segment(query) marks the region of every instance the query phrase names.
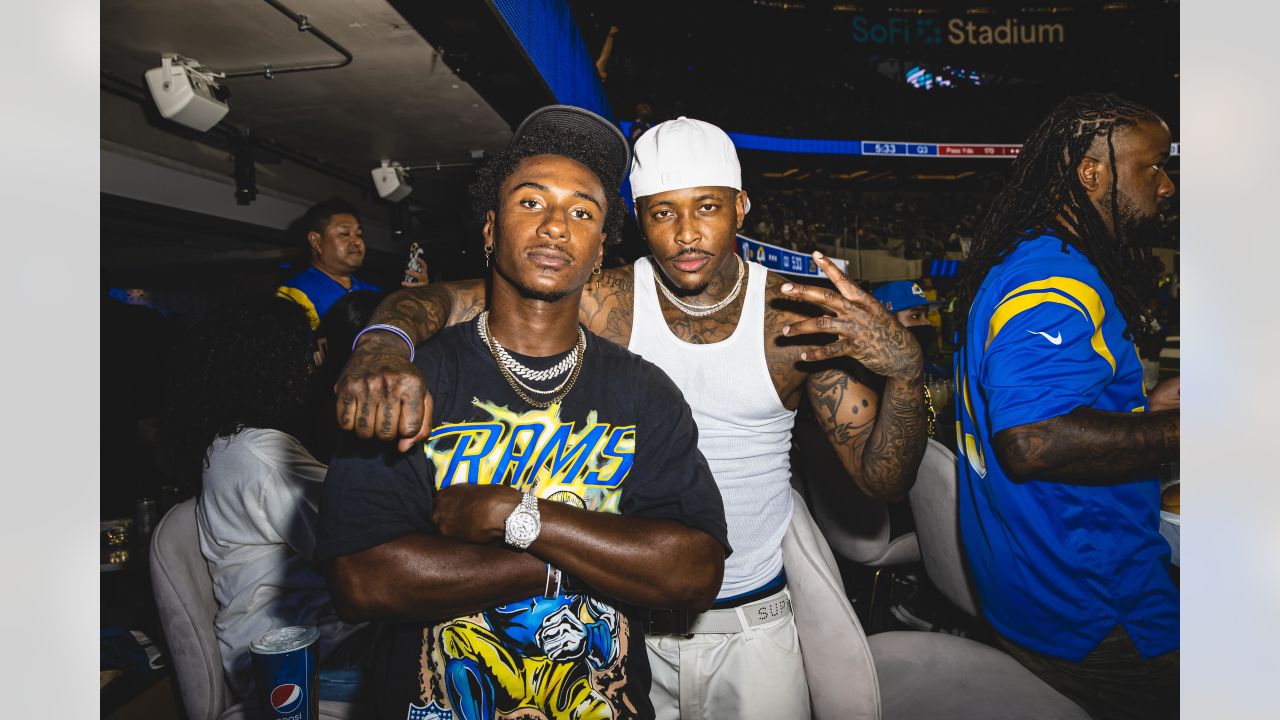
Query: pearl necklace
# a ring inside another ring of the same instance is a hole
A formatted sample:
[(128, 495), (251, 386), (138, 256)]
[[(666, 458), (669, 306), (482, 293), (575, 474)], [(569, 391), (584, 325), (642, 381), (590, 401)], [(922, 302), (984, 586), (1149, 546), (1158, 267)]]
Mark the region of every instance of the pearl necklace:
[(739, 294), (742, 286), (742, 282), (745, 272), (745, 262), (739, 257), (735, 255), (738, 260), (738, 274), (733, 289), (726, 297), (712, 305), (706, 306), (693, 305), (682, 300), (675, 296), (657, 276), (655, 271), (654, 278), (658, 288), (668, 300), (685, 314), (695, 317), (705, 317), (721, 310), (733, 302)]
[[(531, 387), (520, 380), (508, 365), (519, 367), (531, 373), (535, 372), (523, 366), (506, 352), (504, 348), (498, 343), (489, 330), (487, 320), (488, 310), (479, 316), (478, 330), (495, 360), (503, 377), (520, 398), (532, 406), (544, 409), (560, 402), (572, 388), (580, 373), (585, 355), (586, 337), (580, 325), (578, 329), (578, 342), (571, 354), (575, 359), (570, 375), (556, 387), (549, 390), (541, 390)], [(548, 400), (535, 400), (524, 392), (522, 388), (532, 393), (543, 395), (556, 395)]]

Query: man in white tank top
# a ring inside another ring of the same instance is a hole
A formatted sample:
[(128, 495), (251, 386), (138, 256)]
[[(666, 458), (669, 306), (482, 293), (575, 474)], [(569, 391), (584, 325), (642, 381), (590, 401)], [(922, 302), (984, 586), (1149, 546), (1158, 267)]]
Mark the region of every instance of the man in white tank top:
[[(699, 428), (699, 447), (709, 463), (723, 497), (732, 548), (715, 608), (695, 617), (654, 611), (648, 641), (654, 681), (651, 695), (659, 718), (798, 718), (810, 715), (810, 696), (783, 566), (782, 542), (792, 516), (789, 453), (795, 411), (805, 394), (848, 474), (867, 495), (880, 500), (898, 500), (910, 489), (926, 444), (921, 348), (878, 302), (847, 279), (831, 261), (816, 252), (813, 259), (831, 279), (837, 291), (793, 283), (735, 255), (736, 236), (750, 207), (734, 146), (723, 130), (702, 121), (681, 118), (654, 126), (637, 140), (631, 178), (637, 217), (652, 255), (631, 266), (603, 271), (583, 295), (579, 319), (592, 332), (623, 345), (664, 369), (685, 395)], [(338, 385), (338, 423), (362, 437), (400, 438), (402, 450), (429, 432), (430, 396), (409, 359), (405, 341), (392, 332), (367, 333), (356, 348)], [(461, 281), (396, 292), (379, 306), (373, 321), (398, 327), (417, 343), (447, 325), (471, 319), (485, 307), (483, 281)], [(882, 396), (849, 374), (859, 366), (886, 378)], [(836, 336), (833, 342), (819, 346), (798, 337), (818, 333)], [(831, 706), (814, 697), (813, 710)]]

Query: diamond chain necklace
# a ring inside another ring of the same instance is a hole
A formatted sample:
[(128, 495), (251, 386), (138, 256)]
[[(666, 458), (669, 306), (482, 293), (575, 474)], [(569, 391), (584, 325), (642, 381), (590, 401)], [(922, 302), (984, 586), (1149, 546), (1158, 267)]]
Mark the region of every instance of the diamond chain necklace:
[[(534, 371), (513, 358), (501, 344), (494, 342), (493, 347), (497, 354), (499, 362), (505, 366), (516, 375), (527, 380), (544, 382), (558, 377), (566, 373), (577, 362), (578, 350), (576, 346), (567, 356), (550, 368)], [(477, 328), (483, 339), (488, 337), (487, 310), (480, 316)], [(533, 392), (541, 392), (530, 388)], [(583, 330), (579, 329), (580, 335)]]
[[(530, 387), (517, 378), (508, 366), (507, 361), (519, 365), (494, 338), (488, 327), (488, 310), (479, 315), (478, 330), (495, 360), (503, 377), (520, 398), (532, 406), (543, 409), (560, 402), (573, 387), (584, 363), (586, 338), (580, 325), (578, 329), (578, 341), (572, 354), (576, 358), (569, 376), (556, 387), (550, 390), (540, 390)], [(522, 388), (532, 393), (548, 395), (555, 394), (550, 400), (535, 400), (524, 392)], [(507, 360), (503, 359), (502, 355), (506, 355)]]
[(706, 306), (693, 305), (682, 300), (675, 296), (657, 276), (655, 271), (654, 278), (658, 288), (668, 300), (685, 314), (695, 317), (705, 317), (721, 310), (734, 301), (740, 292), (745, 271), (745, 263), (740, 257), (735, 255), (738, 261), (738, 272), (734, 287), (726, 297), (712, 305)]

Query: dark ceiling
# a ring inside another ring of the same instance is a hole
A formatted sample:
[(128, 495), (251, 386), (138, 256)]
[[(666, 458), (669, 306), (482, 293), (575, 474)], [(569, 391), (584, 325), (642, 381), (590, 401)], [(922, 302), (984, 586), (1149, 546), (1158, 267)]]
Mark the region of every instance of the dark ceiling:
[[(301, 248), (284, 233), (282, 218), (322, 198), (341, 194), (362, 206), (374, 266), (381, 262), (392, 275), (409, 237), (393, 235), (391, 229), (408, 228), (412, 239), (462, 243), (468, 232), (463, 214), (465, 186), (479, 156), (490, 155), (506, 146), (514, 122), (552, 98), (486, 2), (389, 3), (384, 0), (283, 0), (283, 4), (351, 53), (353, 62), (341, 68), (225, 79), (230, 111), (218, 126), (203, 134), (161, 118), (144, 87), (143, 73), (160, 65), (161, 53), (179, 53), (219, 72), (340, 61), (342, 56), (265, 0), (120, 0), (103, 5), (101, 21), (101, 135), (103, 143), (103, 266), (119, 272), (231, 263), (241, 273), (248, 262), (260, 268), (301, 259)], [(125, 181), (116, 170), (142, 164), (223, 181), (226, 190), (214, 188), (218, 202), (173, 200), (172, 173)], [(146, 221), (148, 203), (183, 211), (218, 214), (233, 224), (197, 242), (191, 238), (190, 222), (176, 223), (173, 213), (158, 208), (152, 215), (159, 229), (149, 235), (171, 238), (163, 253), (133, 230)], [(377, 198), (369, 172), (385, 158), (409, 167), (414, 192), (398, 207)], [(252, 161), (252, 180), (261, 194), (245, 209), (230, 203), (237, 154)], [(287, 248), (285, 253), (264, 251), (263, 243)], [(253, 225), (274, 224), (275, 232), (262, 233)], [(105, 197), (114, 191), (130, 195), (123, 201)], [(264, 213), (263, 205), (275, 203), (274, 214)]]
[[(339, 69), (228, 80), (231, 111), (225, 121), (354, 174), (366, 176), (380, 158), (416, 165), (468, 162), (470, 150), (498, 151), (510, 137), (510, 127), (478, 92), (452, 72), (438, 52), (385, 0), (285, 0), (289, 6), (350, 51), (355, 61)], [(220, 71), (312, 61), (323, 62), (341, 57), (263, 0), (116, 0), (103, 7), (101, 33), (101, 70), (138, 85), (144, 71), (159, 64), (161, 52), (177, 52)], [(113, 127), (112, 140), (130, 144), (125, 131)], [(199, 155), (183, 158), (200, 165)]]
[[(301, 259), (301, 248), (285, 234), (283, 218), (315, 201), (338, 193), (361, 203), (374, 250), (369, 262), (391, 278), (410, 238), (424, 241), (457, 267), (441, 267), (444, 276), (471, 273), (479, 259), (466, 253), (475, 230), (465, 222), (465, 185), (474, 168), (473, 151), (491, 154), (506, 145), (512, 128), (529, 110), (556, 100), (488, 1), (283, 0), (284, 4), (349, 50), (354, 60), (341, 69), (228, 79), (230, 112), (217, 128), (201, 134), (160, 118), (144, 88), (141, 75), (173, 51), (220, 71), (336, 60), (341, 56), (263, 0), (113, 0), (101, 12), (101, 132), (103, 152), (103, 266), (114, 271), (251, 265), (268, 276)], [(1158, 109), (1178, 133), (1178, 6), (1176, 0), (1058, 3), (936, 1), (906, 4), (733, 0), (618, 2), (567, 0), (590, 56), (598, 54), (610, 26), (619, 26), (604, 85), (619, 120), (630, 120), (637, 101), (653, 103), (657, 120), (684, 114), (716, 122), (728, 130), (780, 136), (915, 141), (1020, 142), (1038, 118), (1065, 94), (1095, 89), (1123, 92)], [(1000, 182), (1007, 161), (913, 160), (746, 152), (741, 153), (750, 185), (774, 192), (811, 187), (857, 190), (986, 191)], [(955, 17), (985, 21), (1052, 19), (1068, 28), (1066, 42), (1050, 47), (1012, 48), (857, 42), (854, 24), (929, 19), (943, 24)], [(888, 69), (906, 64), (965, 65), (983, 73), (984, 86), (917, 91)], [(202, 177), (222, 204), (175, 201), (164, 172), (124, 187), (116, 168), (136, 163)], [(383, 158), (422, 168), (410, 172), (414, 191), (398, 209), (374, 194), (369, 172)], [(259, 197), (246, 209), (233, 204), (235, 159), (248, 146)], [(192, 224), (211, 212), (226, 220), (194, 234)], [(156, 202), (169, 210), (147, 214)], [(158, 226), (142, 233), (149, 216)]]

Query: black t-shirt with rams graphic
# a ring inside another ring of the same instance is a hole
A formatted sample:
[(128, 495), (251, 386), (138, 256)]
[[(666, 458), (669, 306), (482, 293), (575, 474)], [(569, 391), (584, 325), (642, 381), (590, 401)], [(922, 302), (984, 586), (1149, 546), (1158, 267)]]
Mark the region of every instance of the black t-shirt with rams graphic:
[[(474, 321), (449, 328), (418, 348), (415, 361), (433, 395), (433, 429), (429, 439), (402, 456), (392, 444), (350, 439), (334, 458), (324, 484), (316, 560), (359, 552), (411, 533), (435, 533), (431, 520), (433, 492), (455, 483), (504, 484), (533, 492), (543, 502), (564, 502), (594, 511), (673, 520), (708, 533), (729, 549), (721, 497), (697, 444), (697, 432), (689, 407), (671, 380), (659, 368), (617, 345), (588, 333), (581, 374), (562, 403), (543, 410), (527, 404), (506, 384)], [(533, 597), (428, 626), (383, 625), (366, 679), (367, 695), (381, 718), (420, 720), (477, 720), (531, 718), (651, 718), (654, 714), (648, 695), (651, 679), (641, 620), (632, 609), (577, 583), (568, 583), (556, 598)], [(534, 370), (553, 364), (553, 359), (520, 358)]]

